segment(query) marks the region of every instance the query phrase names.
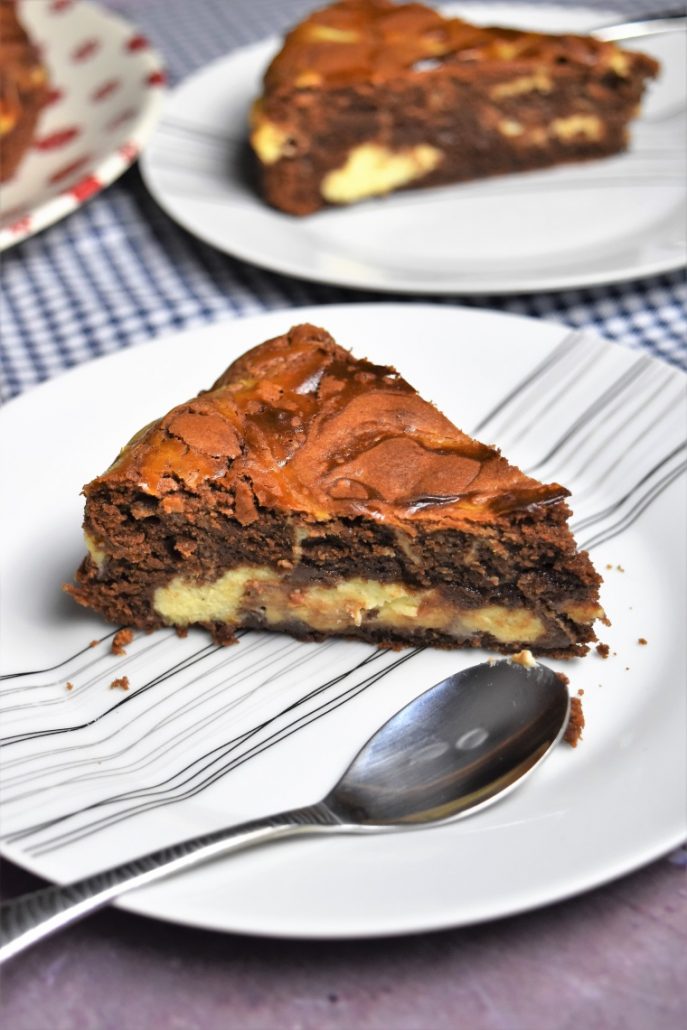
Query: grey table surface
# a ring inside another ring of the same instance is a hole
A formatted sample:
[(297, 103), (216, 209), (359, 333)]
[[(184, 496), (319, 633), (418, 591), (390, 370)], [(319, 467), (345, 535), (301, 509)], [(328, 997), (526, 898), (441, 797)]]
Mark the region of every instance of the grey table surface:
[[(462, 929), (398, 938), (334, 942), (298, 942), (219, 934), (177, 927), (115, 911), (105, 911), (47, 941), (4, 968), (1, 1013), (7, 1030), (131, 1030), (162, 1028), (173, 1030), (273, 1030), (342, 1030), (346, 1028), (429, 1030), (452, 1028), (515, 1030), (586, 1027), (608, 1030), (669, 1030), (683, 1026), (687, 995), (687, 850), (592, 892), (529, 914)], [(2, 887), (8, 896), (37, 885), (35, 878), (5, 862)]]

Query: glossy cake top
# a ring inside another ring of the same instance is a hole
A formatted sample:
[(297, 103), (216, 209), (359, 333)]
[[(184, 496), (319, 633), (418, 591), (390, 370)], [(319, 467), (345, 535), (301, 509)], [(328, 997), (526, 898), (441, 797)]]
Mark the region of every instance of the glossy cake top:
[(468, 437), (404, 381), (394, 369), (357, 359), (337, 344), (325, 330), (299, 324), (288, 333), (256, 347), (233, 363), (210, 390), (179, 406), (135, 436), (108, 471), (85, 488), (88, 497), (101, 487), (133, 489), (160, 499), (164, 512), (183, 511), (187, 492), (203, 495), (204, 504), (234, 515), (245, 525), (256, 519), (260, 506), (288, 513), (297, 512), (316, 521), (363, 515), (406, 527), (414, 523), (453, 526), (469, 521), (489, 522), (515, 511), (560, 500), (569, 492), (557, 484), (543, 485), (507, 463), (497, 450)]
[(566, 65), (594, 67), (598, 75), (610, 70), (621, 76), (628, 75), (636, 62), (658, 66), (644, 55), (621, 50), (616, 44), (572, 34), (552, 35), (498, 27), (479, 27), (457, 18), (447, 18), (431, 8), (415, 3), (397, 5), (387, 0), (341, 0), (330, 6), (314, 12), (287, 35), (282, 49), (268, 68), (265, 78), (266, 89), (289, 87), (339, 86), (354, 82), (379, 82), (402, 73), (423, 73), (440, 68), (462, 69), (470, 73), (488, 63), (497, 65), (512, 64), (515, 70), (524, 64), (559, 71)]
[(0, 0), (0, 138), (12, 131), (20, 120), (27, 97), (39, 93), (47, 93), (47, 74), (41, 63), (38, 50), (32, 43), (18, 19), (14, 3), (7, 0)]

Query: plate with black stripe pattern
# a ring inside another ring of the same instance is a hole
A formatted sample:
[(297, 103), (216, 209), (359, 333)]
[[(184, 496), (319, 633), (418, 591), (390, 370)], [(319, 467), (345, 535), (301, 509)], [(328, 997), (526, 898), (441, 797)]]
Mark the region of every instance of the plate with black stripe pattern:
[(311, 803), (327, 792), (364, 740), (407, 701), (450, 673), (486, 658), (483, 651), (388, 651), (340, 639), (309, 645), (279, 634), (246, 632), (236, 647), (219, 648), (200, 630), (178, 639), (171, 630), (136, 635), (123, 654), (112, 654), (114, 628), (77, 606), (60, 590), (82, 557), (80, 487), (103, 469), (135, 430), (210, 383), (239, 353), (303, 320), (323, 325), (355, 354), (391, 364), (463, 429), (499, 446), (510, 459), (542, 480), (558, 480), (571, 488), (575, 535), (604, 577), (602, 600), (613, 624), (599, 630), (611, 653), (549, 664), (570, 676), (572, 692), (583, 694), (587, 724), (578, 749), (561, 746), (539, 773), (501, 803), (453, 825), (390, 836), (293, 841), (217, 862), (123, 898), (122, 908), (189, 925), (286, 937), (347, 937), (403, 933), (473, 923), (549, 903), (600, 884), (667, 852), (687, 835), (684, 748), (685, 503), (684, 376), (675, 368), (587, 333), (507, 314), (441, 305), (365, 304), (292, 309), (195, 329), (82, 365), (6, 405), (0, 413), (6, 505), (2, 511), (0, 741), (2, 854), (51, 881), (66, 882), (181, 839), (294, 805)]

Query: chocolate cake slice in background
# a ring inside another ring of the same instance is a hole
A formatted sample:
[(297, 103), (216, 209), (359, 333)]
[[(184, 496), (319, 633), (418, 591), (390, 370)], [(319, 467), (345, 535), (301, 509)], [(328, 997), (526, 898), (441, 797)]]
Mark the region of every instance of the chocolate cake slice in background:
[(623, 150), (628, 143), (628, 123), (636, 114), (647, 82), (659, 69), (652, 57), (588, 37), (570, 34), (550, 35), (504, 28), (482, 28), (416, 3), (396, 4), (386, 0), (342, 0), (314, 13), (291, 31), (265, 74), (263, 94), (252, 110), (250, 140), (256, 156), (263, 195), (270, 204), (290, 214), (307, 215), (328, 204), (344, 204), (407, 187), (432, 186), (611, 155)]
[(508, 653), (528, 647), (537, 653), (565, 657), (584, 653), (594, 636), (593, 621), (603, 615), (597, 598), (600, 580), (586, 553), (579, 553), (567, 524), (566, 489), (558, 484), (541, 484), (508, 463), (497, 450), (465, 435), (390, 368), (354, 358), (322, 329), (302, 324), (246, 353), (231, 365), (213, 387), (137, 433), (108, 470), (86, 486), (85, 533), (89, 552), (68, 592), (115, 623), (141, 627), (205, 625), (220, 642), (232, 641), (237, 627), (270, 628), (313, 640), (334, 633), (386, 645), (484, 646)]
[(18, 17), (14, 0), (0, 0), (0, 182), (8, 180), (14, 176), (33, 139), (39, 117), (48, 97), (48, 75), (41, 62), (38, 50), (29, 38)]

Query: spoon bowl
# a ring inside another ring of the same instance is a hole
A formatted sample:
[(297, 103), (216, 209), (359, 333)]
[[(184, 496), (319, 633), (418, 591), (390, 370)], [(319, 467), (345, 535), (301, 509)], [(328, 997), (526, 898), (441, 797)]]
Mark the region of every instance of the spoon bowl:
[(565, 731), (569, 716), (570, 701), (566, 685), (548, 668), (533, 662), (531, 666), (509, 661), (480, 664), (450, 676), (416, 698), (383, 725), (363, 747), (323, 803), (341, 822), (374, 827), (430, 823), (453, 818), (482, 807), (504, 795), (547, 755)]
[(424, 692), (390, 719), (367, 742), (323, 801), (181, 842), (70, 884), (48, 887), (0, 905), (0, 963), (46, 936), (115, 900), (119, 895), (220, 856), (285, 838), (309, 834), (386, 832), (442, 823), (474, 812), (504, 796), (532, 772), (550, 753), (567, 728), (571, 703), (563, 680), (547, 668), (532, 661), (507, 660), (474, 666), (451, 676)]

